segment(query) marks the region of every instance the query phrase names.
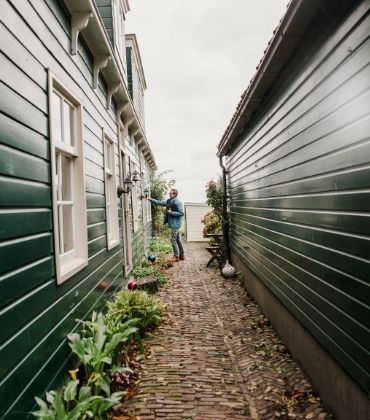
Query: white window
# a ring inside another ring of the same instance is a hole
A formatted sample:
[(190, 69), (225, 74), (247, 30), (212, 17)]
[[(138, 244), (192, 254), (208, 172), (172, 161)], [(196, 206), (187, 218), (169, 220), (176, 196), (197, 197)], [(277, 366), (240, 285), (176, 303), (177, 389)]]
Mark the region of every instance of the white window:
[(107, 242), (108, 249), (111, 249), (119, 244), (119, 235), (118, 212), (116, 186), (115, 161), (114, 143), (112, 139), (103, 133), (104, 139), (104, 156), (105, 186), (106, 208), (106, 220)]
[(55, 251), (57, 280), (58, 284), (62, 283), (88, 264), (87, 241), (86, 203), (84, 181), (82, 125), (82, 105), (64, 86), (49, 73), (49, 87), (50, 135), (51, 155), (53, 208)]

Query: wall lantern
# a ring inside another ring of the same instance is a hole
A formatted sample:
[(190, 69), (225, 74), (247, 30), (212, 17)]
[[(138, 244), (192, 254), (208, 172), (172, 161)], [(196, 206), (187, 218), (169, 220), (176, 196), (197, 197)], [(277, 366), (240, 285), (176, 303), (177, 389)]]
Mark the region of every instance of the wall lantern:
[(133, 173), (132, 182), (134, 183), (140, 181), (139, 173), (135, 170)]
[(149, 193), (149, 189), (147, 188), (143, 190), (143, 196), (142, 194), (140, 198), (143, 199), (148, 197)]
[(131, 179), (131, 173), (128, 173), (123, 183), (125, 188), (123, 188), (120, 186), (117, 187), (117, 196), (120, 197), (123, 193), (128, 194), (129, 194), (132, 188), (132, 184), (137, 182), (140, 181), (139, 174), (137, 171), (134, 171)]

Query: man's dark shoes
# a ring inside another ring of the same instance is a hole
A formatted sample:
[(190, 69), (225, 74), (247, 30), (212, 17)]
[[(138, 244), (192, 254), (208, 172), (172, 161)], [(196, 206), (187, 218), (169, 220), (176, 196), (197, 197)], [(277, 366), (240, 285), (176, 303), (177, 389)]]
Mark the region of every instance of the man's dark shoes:
[(184, 255), (180, 255), (179, 258), (179, 260), (185, 260), (185, 256)]
[(179, 261), (179, 257), (178, 256), (174, 256), (168, 261), (173, 262), (178, 262)]

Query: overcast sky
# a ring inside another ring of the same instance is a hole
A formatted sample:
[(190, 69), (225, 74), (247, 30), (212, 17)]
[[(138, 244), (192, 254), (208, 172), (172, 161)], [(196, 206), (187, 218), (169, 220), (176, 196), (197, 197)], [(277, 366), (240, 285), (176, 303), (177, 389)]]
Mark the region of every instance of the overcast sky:
[(159, 172), (166, 170), (174, 170), (165, 178), (175, 179), (181, 201), (205, 203), (205, 183), (221, 174), (217, 153), (217, 146), (235, 110), (241, 95), (256, 72), (256, 68), (279, 21), (286, 11), (287, 0), (130, 0), (131, 11), (127, 15), (126, 32), (136, 34), (138, 40), (147, 86), (145, 94), (145, 114), (147, 138), (155, 157)]

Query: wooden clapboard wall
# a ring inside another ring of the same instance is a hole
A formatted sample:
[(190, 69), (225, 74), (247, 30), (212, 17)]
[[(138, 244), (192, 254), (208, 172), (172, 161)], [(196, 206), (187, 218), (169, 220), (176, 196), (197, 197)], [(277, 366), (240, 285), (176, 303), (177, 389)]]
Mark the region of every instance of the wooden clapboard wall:
[[(106, 236), (102, 129), (115, 141), (117, 174), (121, 173), (119, 167), (117, 130), (115, 110), (106, 110), (106, 86), (101, 78), (97, 89), (92, 88), (92, 57), (80, 37), (77, 56), (70, 56), (70, 18), (59, 1), (11, 0), (1, 2), (1, 18), (0, 29), (2, 48), (0, 56), (0, 126), (0, 325), (0, 417), (21, 419), (33, 406), (35, 395), (42, 395), (45, 389), (65, 374), (70, 352), (65, 336), (76, 326), (75, 318), (84, 318), (93, 310), (99, 310), (114, 290), (122, 284), (122, 268), (123, 262), (122, 243), (108, 252)], [(83, 102), (83, 130), (88, 232), (88, 266), (61, 285), (56, 285), (53, 242), (48, 111), (48, 69)]]
[(369, 1), (362, 1), (345, 16), (336, 17), (335, 7), (331, 12), (331, 22), (323, 12), (309, 29), (306, 37), (282, 71), (278, 80), (266, 95), (262, 106), (251, 119), (243, 137), (227, 154), (230, 190), (231, 244), (233, 251), (261, 280), (364, 390), (370, 392), (369, 372), (370, 328), (369, 306), (370, 298), (370, 25)]

